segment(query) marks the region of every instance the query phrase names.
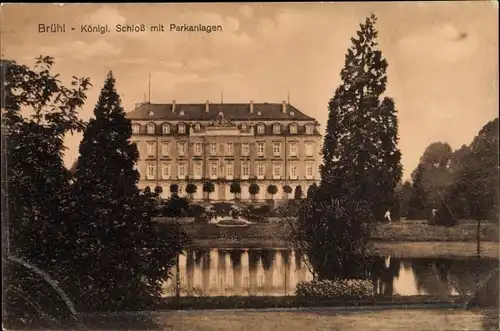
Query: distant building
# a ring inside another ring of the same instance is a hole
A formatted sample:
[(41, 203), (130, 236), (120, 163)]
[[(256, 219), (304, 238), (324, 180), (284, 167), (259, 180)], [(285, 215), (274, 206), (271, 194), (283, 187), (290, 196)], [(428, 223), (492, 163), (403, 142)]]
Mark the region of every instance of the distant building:
[[(140, 156), (137, 168), (141, 175), (139, 188), (162, 186), (164, 197), (170, 196), (170, 184), (178, 184), (180, 196), (186, 196), (185, 187), (190, 182), (197, 186), (197, 191), (193, 197), (196, 201), (206, 198), (202, 189), (204, 182), (211, 181), (216, 188), (209, 196), (210, 200), (226, 201), (233, 200), (234, 196), (230, 191), (230, 184), (235, 181), (240, 183), (241, 190), (240, 199), (247, 200), (252, 198), (249, 193), (249, 185), (254, 182), (259, 185), (260, 191), (256, 199), (283, 199), (287, 197), (283, 188), (286, 184), (292, 188), (292, 193), (287, 198), (293, 198), (293, 192), (299, 184), (305, 193), (312, 183), (319, 183), (320, 146), (321, 138), (316, 120), (287, 103), (264, 103), (212, 104), (208, 102), (199, 104), (178, 104), (174, 101), (170, 104), (155, 104), (145, 103), (137, 105), (127, 116), (132, 122), (132, 140), (137, 144)], [(266, 190), (272, 183), (279, 189), (273, 197)]]

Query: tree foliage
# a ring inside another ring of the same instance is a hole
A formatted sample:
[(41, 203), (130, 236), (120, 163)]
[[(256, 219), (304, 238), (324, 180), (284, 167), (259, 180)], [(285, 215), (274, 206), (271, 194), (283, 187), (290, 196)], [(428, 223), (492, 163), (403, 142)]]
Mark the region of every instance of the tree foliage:
[(7, 166), (10, 253), (25, 258), (31, 263), (51, 272), (65, 272), (53, 261), (64, 261), (68, 259), (66, 249), (71, 240), (68, 236), (72, 226), (68, 216), (71, 212), (70, 207), (70, 185), (71, 173), (64, 167), (63, 156), (65, 148), (63, 141), (65, 133), (83, 130), (84, 124), (78, 117), (78, 111), (85, 101), (90, 82), (88, 78), (74, 78), (71, 84), (72, 88), (65, 87), (59, 79), (59, 75), (51, 72), (54, 59), (50, 57), (38, 57), (34, 69), (9, 61), (1, 61), (4, 77), (4, 95), (3, 132), (7, 139), (7, 149), (2, 149), (7, 155)]
[(272, 184), (270, 184), (267, 188), (267, 192), (272, 196), (275, 197), (273, 196), (277, 193), (278, 189), (276, 185)]
[(143, 308), (159, 299), (162, 293), (162, 284), (169, 276), (169, 272), (182, 248), (181, 244), (172, 229), (160, 229), (152, 221), (154, 194), (147, 192), (141, 193), (137, 186), (139, 174), (134, 167), (139, 155), (136, 145), (130, 141), (132, 132), (130, 120), (126, 118), (119, 96), (115, 88), (115, 79), (110, 71), (107, 77), (94, 110), (94, 116), (86, 128), (80, 146), (80, 155), (77, 162), (74, 209), (78, 225), (78, 239), (76, 240), (74, 253), (77, 264), (75, 287), (79, 289), (80, 303), (88, 309), (105, 310)]
[(313, 199), (316, 193), (319, 189), (318, 185), (316, 183), (312, 183), (314, 184), (310, 185), (307, 191), (307, 196), (306, 194), (307, 199)]
[(215, 191), (215, 187), (213, 183), (209, 181), (205, 181), (203, 185), (203, 191), (206, 195), (208, 199), (210, 198), (210, 194)]
[(453, 153), (452, 149), (448, 143), (436, 142), (429, 145), (424, 152), (417, 167), (412, 174), (415, 189), (414, 192), (414, 199), (417, 203), (416, 207), (421, 209), (419, 212), (420, 216), (429, 218), (433, 209), (438, 209), (443, 202), (443, 198), (446, 193), (447, 189), (453, 180), (450, 166)]
[(249, 186), (249, 193), (255, 200), (256, 195), (258, 195), (260, 190), (260, 189), (259, 185), (255, 183), (251, 183)]
[[(1, 64), (3, 89), (1, 95), (2, 111), (2, 200), (4, 207), (2, 211), (2, 224), (6, 225), (2, 230), (7, 241), (7, 249), (2, 249), (2, 253), (20, 258), (48, 273), (54, 278), (61, 281), (74, 272), (72, 250), (75, 239), (74, 223), (71, 217), (72, 213), (71, 192), (70, 186), (71, 174), (64, 166), (63, 155), (66, 148), (63, 141), (65, 134), (83, 130), (84, 124), (78, 117), (78, 112), (85, 101), (87, 90), (91, 85), (89, 79), (74, 77), (69, 88), (59, 80), (59, 75), (53, 73), (54, 58), (39, 56), (33, 68), (19, 64), (14, 61), (2, 60)], [(5, 289), (8, 293), (11, 285), (7, 283)], [(25, 293), (29, 297), (34, 293)]]
[(382, 220), (385, 211), (395, 206), (395, 189), (402, 177), (401, 154), (397, 146), (398, 140), (398, 123), (394, 101), (387, 97), (383, 97), (387, 82), (386, 69), (388, 64), (378, 49), (377, 38), (378, 34), (375, 28), (376, 17), (372, 15), (361, 24), (356, 37), (351, 39), (353, 45), (348, 49), (345, 59), (345, 65), (341, 72), (341, 83), (328, 105), (329, 115), (323, 146), (323, 164), (321, 168), (321, 183), (319, 189), (312, 187), (309, 191), (298, 219), (298, 230), (295, 236), (299, 246), (307, 255), (318, 278), (365, 278), (368, 265), (364, 262), (364, 251), (376, 220)]
[(235, 200), (237, 196), (237, 195), (241, 193), (241, 186), (239, 182), (235, 181), (236, 182), (232, 182), (230, 186), (230, 193), (234, 194)]
[(493, 220), (498, 221), (498, 213), (499, 207), (498, 203), (499, 195), (499, 150), (499, 119), (496, 118), (485, 125), (479, 132), (470, 145), (470, 152), (461, 158), (460, 167), (457, 171), (455, 183), (452, 185), (450, 197), (461, 197), (466, 203), (467, 210), (470, 218), (478, 220)]
[(179, 189), (179, 185), (177, 184), (171, 184), (169, 188), (171, 194), (174, 195), (178, 194)]
[(194, 194), (197, 192), (197, 186), (193, 183), (188, 183), (186, 187), (186, 192), (190, 197), (190, 199), (192, 199)]
[[(414, 219), (423, 219), (430, 216), (432, 209), (437, 209), (436, 220), (438, 224), (449, 226), (456, 224), (459, 219), (479, 219), (498, 220), (498, 118), (489, 122), (483, 127), (470, 145), (463, 145), (454, 152), (447, 143), (433, 143), (428, 146), (422, 156), (419, 164), (412, 174), (411, 197), (408, 202), (409, 218)], [(403, 203), (402, 198), (399, 203)]]
[(398, 121), (394, 101), (387, 97), (382, 98), (386, 88), (387, 80), (386, 70), (388, 65), (378, 47), (377, 39), (378, 33), (375, 28), (376, 17), (372, 15), (361, 24), (356, 38), (351, 38), (352, 44), (345, 57), (345, 65), (341, 72), (341, 85), (336, 89), (334, 97), (329, 101), (329, 115), (323, 147), (323, 164), (321, 168), (321, 185), (332, 199), (348, 196), (355, 200), (364, 201), (372, 205), (372, 211), (376, 219), (382, 219), (384, 212), (394, 205), (394, 190), (402, 175), (401, 154), (397, 146), (398, 140)]
[(348, 198), (335, 200), (319, 199), (316, 195), (315, 199), (305, 199), (298, 212), (298, 222), (293, 222), (292, 231), (293, 240), (299, 251), (306, 256), (316, 279), (326, 279), (343, 278), (347, 279), (366, 278), (367, 265), (365, 261), (366, 245), (371, 235), (373, 221), (370, 205), (359, 201), (354, 201)]

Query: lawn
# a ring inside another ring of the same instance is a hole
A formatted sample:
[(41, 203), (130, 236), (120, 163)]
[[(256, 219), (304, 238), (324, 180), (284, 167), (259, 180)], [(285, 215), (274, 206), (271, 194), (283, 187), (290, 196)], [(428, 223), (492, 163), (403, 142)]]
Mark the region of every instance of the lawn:
[[(476, 242), (476, 222), (466, 221), (454, 227), (449, 228), (430, 225), (425, 222), (417, 221), (401, 221), (403, 222), (384, 223), (379, 225), (376, 229), (373, 235), (373, 241), (394, 242)], [(286, 239), (285, 235), (288, 231), (288, 223), (284, 221), (278, 221), (269, 223), (254, 224), (246, 228), (220, 228), (213, 224), (201, 224), (197, 223), (183, 224), (182, 227), (192, 239), (215, 239), (231, 241), (238, 241), (243, 238), (248, 239), (256, 239), (281, 241)], [(497, 223), (488, 222), (484, 222), (481, 228), (481, 242), (494, 242), (498, 243), (499, 237), (499, 227)]]
[(498, 313), (496, 310), (429, 309), (348, 310), (316, 309), (300, 311), (203, 311), (175, 311), (152, 313), (111, 315), (86, 318), (86, 328), (97, 330), (138, 330), (201, 331), (224, 331), (228, 330), (251, 331), (330, 330), (334, 331), (367, 330), (412, 330), (416, 331), (441, 330), (498, 330)]

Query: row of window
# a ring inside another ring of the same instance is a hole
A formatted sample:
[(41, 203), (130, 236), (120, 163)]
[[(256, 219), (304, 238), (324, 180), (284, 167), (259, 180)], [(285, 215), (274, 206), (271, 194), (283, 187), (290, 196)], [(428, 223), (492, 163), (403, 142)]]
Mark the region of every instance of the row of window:
[[(208, 153), (212, 156), (221, 155), (234, 156), (234, 143), (219, 144), (217, 143), (210, 143)], [(289, 142), (289, 157), (299, 157), (299, 142)], [(187, 152), (187, 142), (177, 142), (177, 156), (186, 156)], [(314, 156), (315, 145), (314, 142), (305, 142), (305, 156), (310, 157)], [(146, 152), (147, 156), (156, 156), (156, 142), (147, 142)], [(161, 142), (161, 154), (164, 156), (169, 156), (171, 147), (170, 142)], [(282, 143), (278, 142), (273, 142), (272, 148), (273, 156), (281, 156)], [(250, 143), (241, 143), (241, 156), (250, 156)], [(193, 143), (193, 151), (195, 156), (202, 156), (202, 143)], [(257, 142), (256, 144), (257, 156), (264, 156), (264, 142)]]
[[(177, 134), (186, 134), (187, 130), (187, 123), (177, 123)], [(172, 133), (171, 124), (165, 122), (162, 126), (162, 134), (168, 135)], [(146, 134), (156, 134), (156, 125), (153, 123), (148, 123), (146, 126)], [(288, 125), (288, 132), (291, 134), (298, 134), (298, 123), (292, 123)], [(260, 123), (256, 125), (256, 134), (265, 134), (266, 130), (266, 124)], [(281, 134), (283, 129), (281, 123), (276, 123), (272, 125), (273, 130), (273, 134)], [(305, 124), (305, 133), (309, 135), (314, 133), (314, 124)], [(136, 123), (132, 125), (132, 134), (140, 134), (140, 125)], [(244, 123), (240, 125), (241, 130), (245, 131), (249, 129), (254, 130), (253, 126)], [(201, 130), (201, 123), (197, 123), (193, 125), (195, 130)]]
[[(213, 179), (224, 177), (231, 180), (234, 176), (234, 162), (227, 162), (222, 165), (215, 162), (210, 162), (209, 171), (209, 177)], [(146, 169), (146, 179), (151, 180), (156, 179), (156, 162), (147, 162)], [(184, 179), (188, 176), (187, 163), (177, 163), (177, 178)], [(171, 165), (168, 163), (162, 163), (160, 179), (169, 179), (172, 177), (171, 170)], [(282, 163), (272, 163), (272, 175), (273, 179), (281, 179), (282, 173)], [(243, 162), (241, 165), (241, 178), (246, 180), (250, 175), (250, 166), (248, 162)], [(201, 179), (202, 173), (202, 162), (194, 162), (193, 175), (195, 179)], [(265, 164), (259, 163), (256, 168), (256, 175), (258, 179), (265, 179)], [(291, 164), (289, 167), (289, 179), (298, 179), (298, 168), (296, 164)], [(314, 175), (314, 163), (306, 163), (306, 179), (312, 179)]]

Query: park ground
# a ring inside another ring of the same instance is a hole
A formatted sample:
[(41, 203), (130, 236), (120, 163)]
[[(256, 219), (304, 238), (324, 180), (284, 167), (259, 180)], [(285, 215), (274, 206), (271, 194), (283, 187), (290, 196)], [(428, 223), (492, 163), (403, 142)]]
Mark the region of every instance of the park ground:
[(417, 330), (421, 331), (436, 330), (498, 330), (498, 311), (494, 309), (471, 309), (467, 310), (454, 308), (449, 309), (437, 308), (416, 309), (352, 310), (337, 310), (319, 308), (299, 311), (253, 311), (249, 310), (237, 311), (228, 310), (210, 311), (174, 311), (138, 314), (124, 314), (93, 318), (87, 321), (93, 329), (106, 330), (126, 330), (139, 329), (143, 330), (196, 331), (214, 331), (231, 330), (251, 331), (328, 330), (340, 330), (344, 331), (355, 330)]
[[(455, 227), (446, 227), (431, 225), (424, 221), (398, 221), (400, 222), (384, 223), (378, 225), (372, 237), (371, 248), (381, 255), (391, 255), (401, 257), (459, 257), (476, 256), (477, 222), (473, 221), (463, 221)], [(262, 248), (266, 247), (285, 248), (292, 246), (286, 239), (288, 223), (283, 220), (274, 220), (267, 223), (259, 223), (253, 224), (246, 228), (220, 228), (213, 224), (183, 222), (182, 227), (192, 241), (191, 246), (211, 248)], [(499, 254), (498, 244), (499, 240), (499, 224), (492, 222), (481, 222), (481, 257), (498, 258)]]

